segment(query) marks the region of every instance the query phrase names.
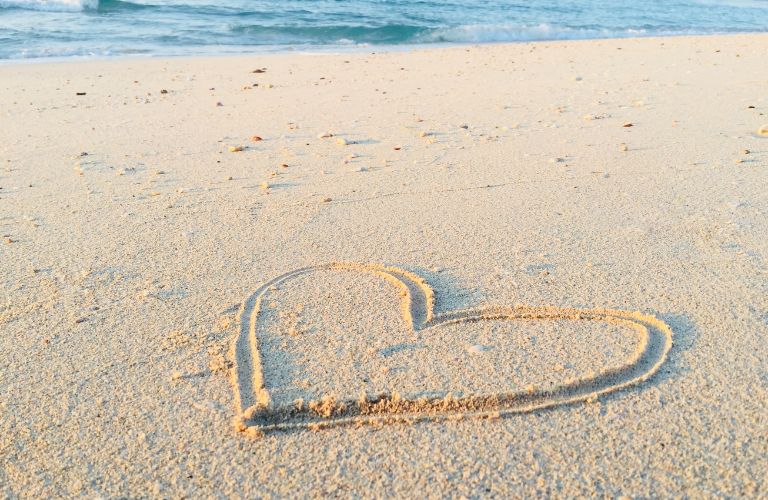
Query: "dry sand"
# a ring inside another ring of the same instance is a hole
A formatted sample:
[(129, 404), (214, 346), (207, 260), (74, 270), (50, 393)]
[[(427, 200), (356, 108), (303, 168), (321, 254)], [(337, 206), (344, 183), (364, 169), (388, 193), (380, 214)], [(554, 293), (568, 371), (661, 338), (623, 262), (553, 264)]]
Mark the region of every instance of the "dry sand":
[[(211, 496), (620, 496), (765, 497), (768, 493), (768, 139), (759, 133), (768, 123), (768, 35), (536, 43), (378, 53), (266, 55), (226, 58), (7, 64), (0, 71), (0, 496), (206, 497)], [(264, 283), (295, 270), (339, 261), (396, 267), (419, 283), (402, 285), (371, 272), (323, 267), (266, 289)], [(366, 425), (307, 428), (369, 412), (377, 396), (389, 416)], [(560, 386), (577, 401), (548, 407)], [(264, 423), (311, 422), (292, 430), (258, 427)], [(473, 311), (497, 311), (482, 321), (465, 321)], [(519, 311), (546, 311), (550, 316), (522, 320)], [(237, 358), (255, 345), (259, 360)], [(596, 318), (572, 310), (608, 310)], [(478, 401), (484, 418), (469, 418)], [(262, 314), (252, 315), (258, 291)]]

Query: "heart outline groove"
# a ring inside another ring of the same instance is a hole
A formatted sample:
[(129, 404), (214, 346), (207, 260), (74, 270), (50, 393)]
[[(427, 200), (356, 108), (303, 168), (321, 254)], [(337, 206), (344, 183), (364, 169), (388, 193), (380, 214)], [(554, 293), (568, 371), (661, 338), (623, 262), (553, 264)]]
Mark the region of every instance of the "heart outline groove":
[[(235, 429), (254, 436), (262, 436), (265, 432), (323, 428), (344, 425), (376, 425), (470, 418), (493, 418), (593, 400), (600, 396), (642, 383), (654, 375), (665, 361), (672, 345), (673, 333), (669, 325), (652, 315), (615, 309), (583, 309), (546, 306), (483, 306), (434, 314), (434, 291), (423, 278), (412, 272), (390, 266), (344, 262), (331, 263), (305, 267), (281, 275), (264, 283), (242, 303), (240, 310), (240, 328), (232, 346), (234, 365), (232, 373), (236, 410)], [(627, 363), (592, 376), (561, 384), (552, 388), (454, 397), (449, 394), (442, 398), (404, 398), (394, 392), (345, 400), (323, 399), (302, 407), (291, 406), (277, 407), (273, 404), (264, 378), (257, 328), (265, 293), (296, 277), (323, 270), (352, 271), (377, 276), (398, 288), (401, 293), (401, 316), (415, 333), (450, 324), (496, 320), (511, 321), (544, 320), (595, 321), (627, 327), (640, 335), (639, 345)]]

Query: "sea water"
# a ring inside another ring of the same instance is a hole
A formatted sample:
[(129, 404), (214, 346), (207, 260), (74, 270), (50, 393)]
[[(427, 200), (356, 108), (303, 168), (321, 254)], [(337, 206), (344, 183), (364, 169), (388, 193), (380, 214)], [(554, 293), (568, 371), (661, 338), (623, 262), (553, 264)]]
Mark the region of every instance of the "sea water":
[(426, 44), (505, 42), (517, 41), (706, 34), (768, 31), (768, 0), (540, 0), (518, 1), (437, 0), (30, 0), (0, 0), (0, 59), (144, 55), (193, 55), (295, 50), (331, 50)]

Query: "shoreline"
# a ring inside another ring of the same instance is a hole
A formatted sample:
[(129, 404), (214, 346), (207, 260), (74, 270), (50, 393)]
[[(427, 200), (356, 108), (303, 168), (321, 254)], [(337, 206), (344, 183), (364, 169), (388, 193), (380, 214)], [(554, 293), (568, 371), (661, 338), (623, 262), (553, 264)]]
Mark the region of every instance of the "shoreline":
[(49, 63), (54, 64), (117, 61), (168, 60), (232, 58), (258, 56), (278, 56), (297, 55), (312, 56), (356, 54), (401, 53), (429, 50), (457, 49), (464, 47), (500, 47), (533, 44), (545, 44), (583, 42), (588, 43), (592, 42), (634, 40), (650, 40), (716, 38), (760, 36), (768, 35), (768, 31), (760, 32), (697, 33), (689, 34), (681, 34), (614, 37), (584, 38), (567, 38), (478, 42), (448, 42), (389, 44), (361, 46), (357, 45), (292, 46), (270, 46), (261, 50), (257, 49), (239, 52), (226, 53), (172, 54), (133, 54), (127, 55), (61, 56), (0, 59), (0, 66), (6, 66)]

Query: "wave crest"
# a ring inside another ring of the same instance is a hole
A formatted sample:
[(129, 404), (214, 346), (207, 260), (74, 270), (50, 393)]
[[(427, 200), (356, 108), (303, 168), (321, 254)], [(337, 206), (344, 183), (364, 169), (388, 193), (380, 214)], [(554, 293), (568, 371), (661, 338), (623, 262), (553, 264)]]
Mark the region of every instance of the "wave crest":
[(559, 27), (544, 23), (536, 25), (504, 24), (479, 25), (467, 25), (435, 29), (416, 37), (412, 42), (421, 43), (480, 43), (526, 41), (563, 40), (608, 38), (638, 37), (654, 35), (688, 34), (683, 32), (678, 32), (658, 30), (634, 29), (630, 28), (618, 30)]
[(31, 10), (61, 12), (75, 12), (87, 10), (94, 10), (99, 8), (99, 0), (0, 0), (0, 8), (22, 9)]

